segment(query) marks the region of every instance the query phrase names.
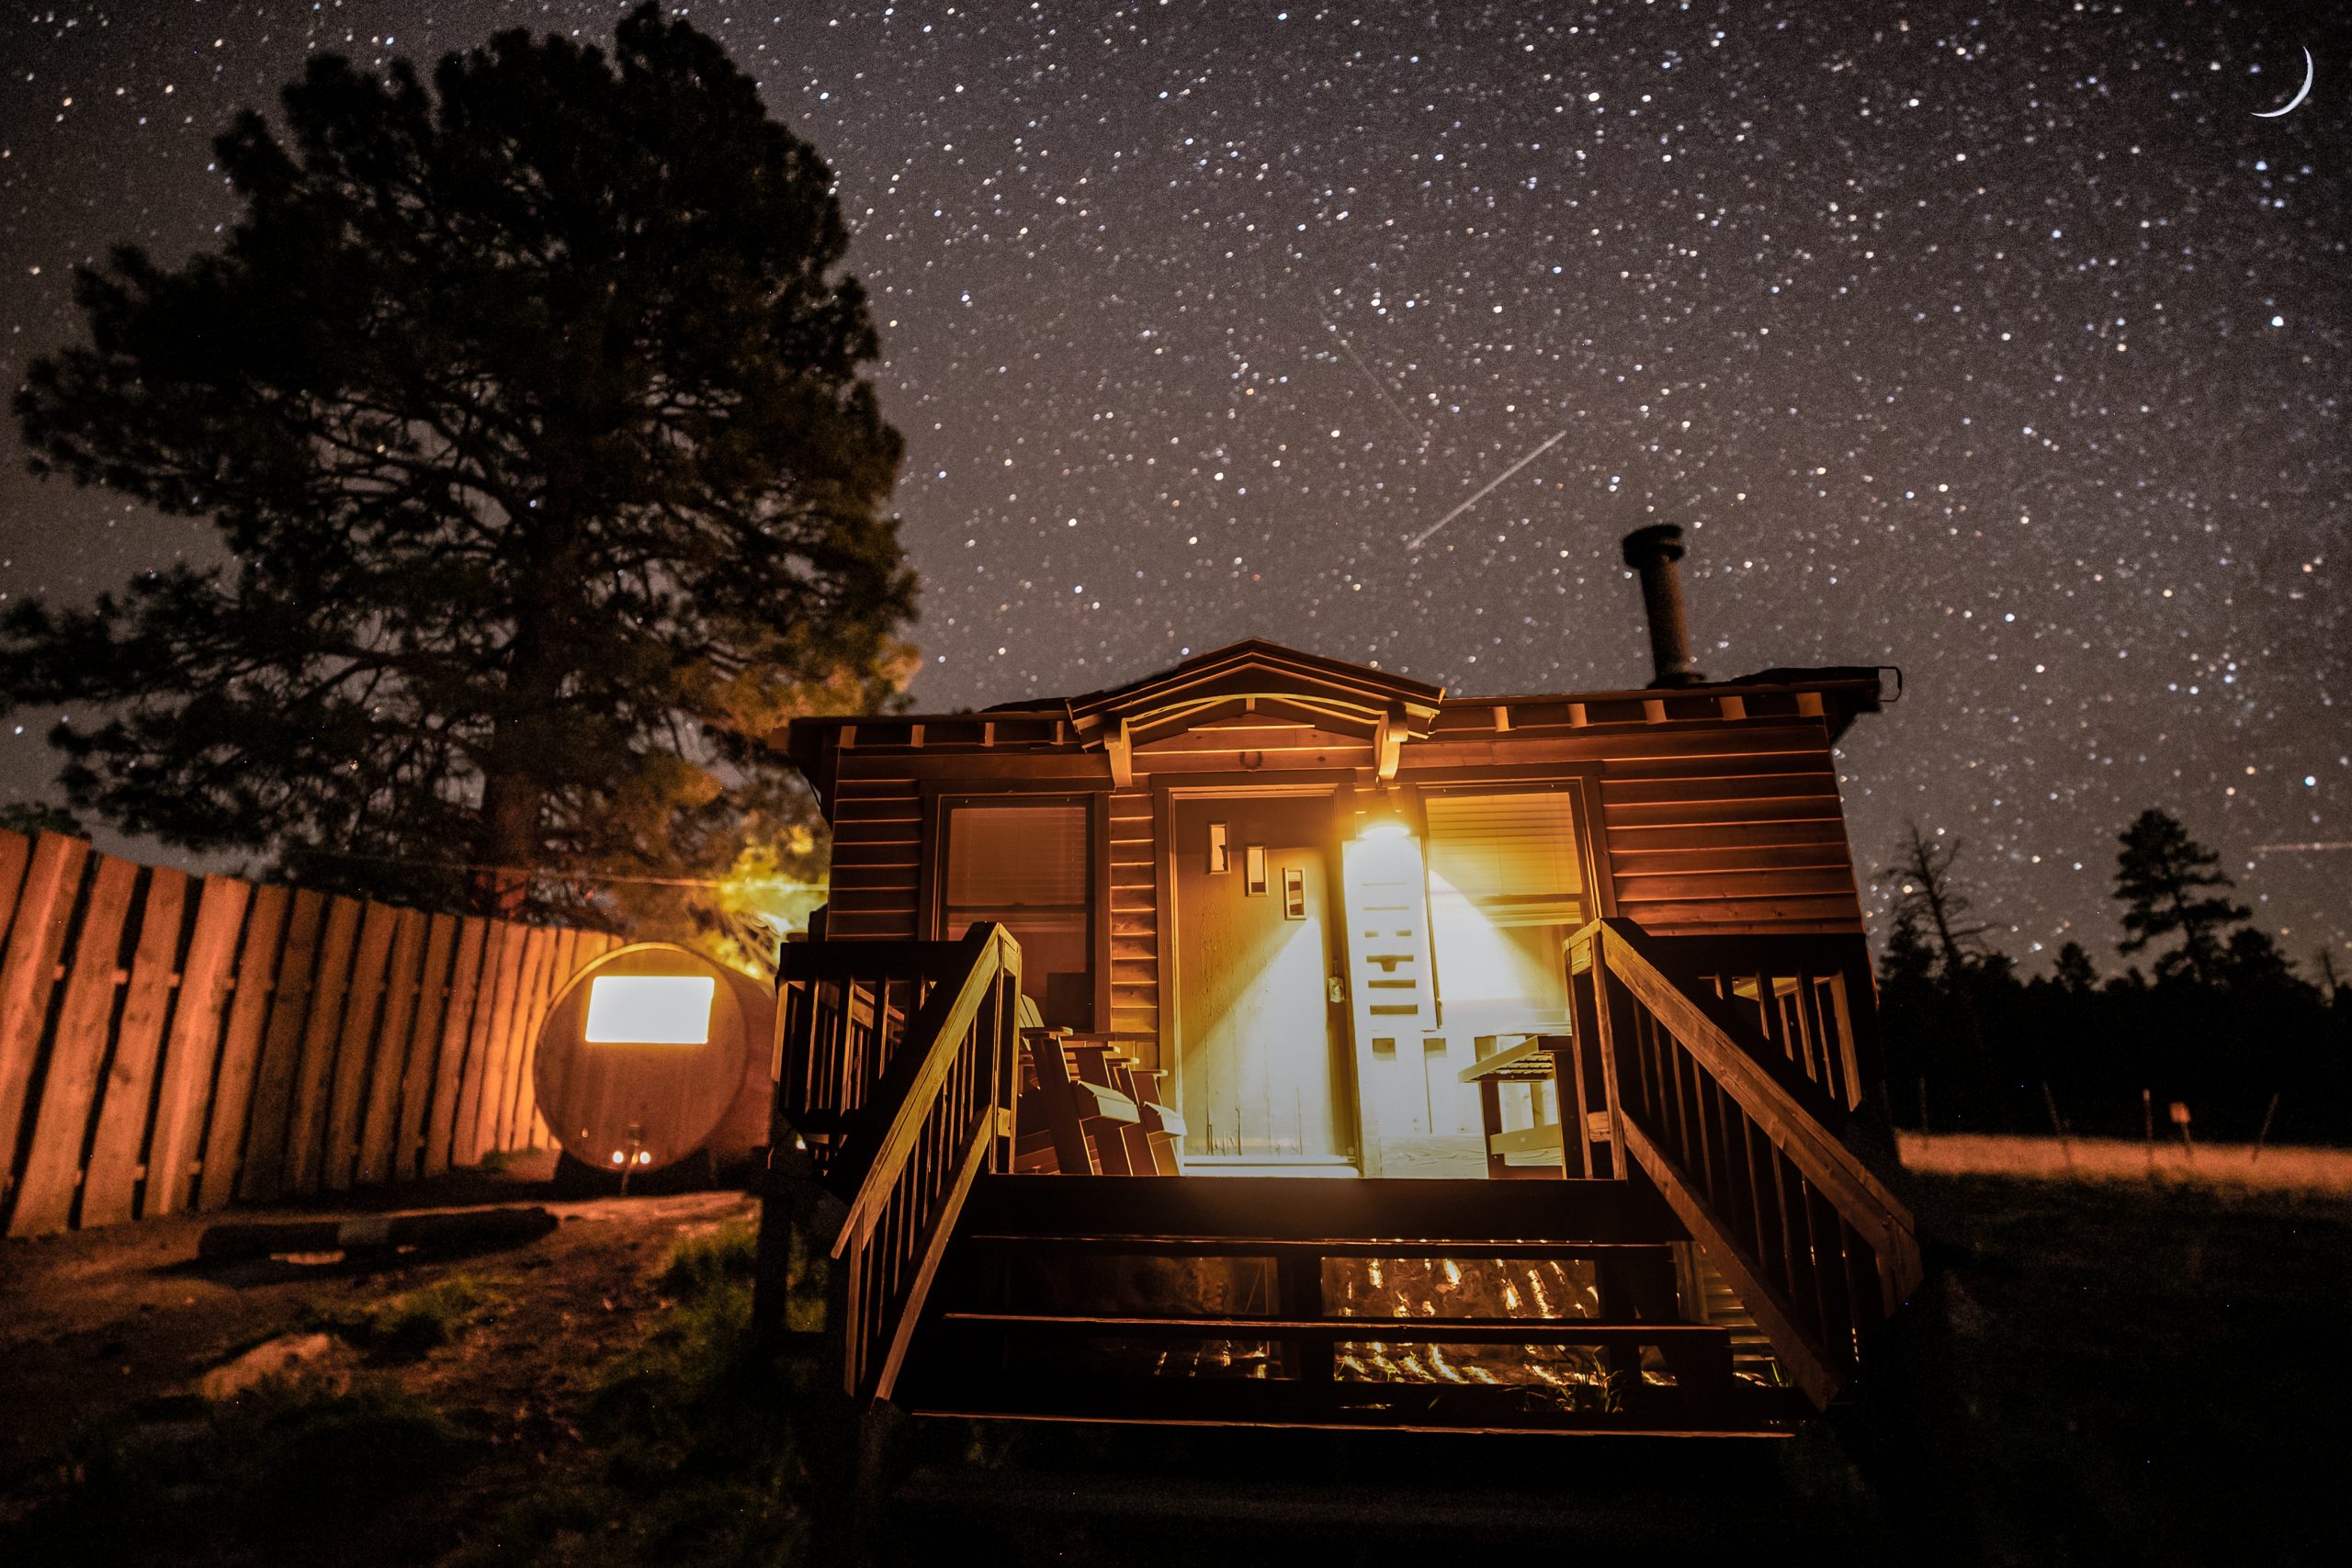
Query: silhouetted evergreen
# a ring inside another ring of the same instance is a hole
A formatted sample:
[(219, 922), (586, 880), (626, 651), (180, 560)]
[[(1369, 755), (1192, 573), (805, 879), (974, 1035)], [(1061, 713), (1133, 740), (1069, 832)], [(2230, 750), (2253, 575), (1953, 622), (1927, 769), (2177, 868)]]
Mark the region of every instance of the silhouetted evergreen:
[(261, 849), (302, 882), (447, 908), (467, 903), (609, 921), (598, 877), (708, 879), (798, 818), (800, 795), (765, 738), (796, 712), (862, 710), (903, 681), (913, 590), (887, 507), (902, 448), (861, 371), (878, 351), (862, 288), (837, 270), (849, 242), (825, 161), (766, 113), (754, 85), (711, 39), (645, 5), (619, 25), (612, 52), (515, 30), (439, 62), (429, 85), (403, 60), (379, 76), (325, 55), (283, 93), (283, 130), (249, 111), (215, 145), (245, 210), (220, 250), (168, 268), (130, 245), (76, 281), (89, 341), (35, 361), (15, 402), (36, 467), (219, 525), (227, 559), (147, 574), (85, 611), (20, 601), (0, 624), (1, 702), (101, 708), (102, 722), (58, 729), (69, 801), (123, 829), (197, 849)]
[(2167, 813), (2153, 808), (2144, 811), (2121, 836), (2115, 896), (2126, 905), (2121, 922), (2128, 935), (2119, 949), (2126, 954), (2136, 953), (2166, 936), (2179, 935), (2181, 944), (2157, 957), (2154, 970), (2159, 980), (2185, 972), (2202, 985), (2220, 981), (2221, 931), (2248, 917), (2249, 909), (2218, 894), (2234, 886), (2219, 869), (2219, 856), (2189, 837), (2180, 823)]
[[(2277, 1096), (2272, 1141), (2352, 1142), (2352, 990), (2337, 984), (2333, 959), (2320, 954), (2317, 984), (2302, 977), (2271, 935), (2242, 922), (2247, 912), (2215, 892), (2229, 886), (2213, 855), (2164, 812), (2148, 811), (2120, 840), (2117, 886), (2128, 933), (2120, 949), (2135, 954), (2171, 936), (2181, 940), (2156, 956), (2153, 979), (2134, 964), (2103, 979), (2086, 947), (2071, 940), (2059, 948), (2052, 975), (2020, 982), (2008, 957), (1981, 942), (1956, 965), (1939, 951), (1930, 903), (1911, 891), (1898, 897), (1879, 957), (1880, 1005), (1897, 1121), (1917, 1126), (1924, 1112), (1928, 1130), (2050, 1133), (2052, 1102), (2070, 1133), (2136, 1138), (2143, 1133), (2143, 1089), (2158, 1137), (2177, 1138), (2167, 1108), (2186, 1102), (2199, 1139), (2252, 1140)], [(1925, 888), (1929, 869), (1945, 911), (1968, 908), (1952, 881), (1953, 852), (1923, 856), (1915, 829), (1888, 875), (1896, 887)]]

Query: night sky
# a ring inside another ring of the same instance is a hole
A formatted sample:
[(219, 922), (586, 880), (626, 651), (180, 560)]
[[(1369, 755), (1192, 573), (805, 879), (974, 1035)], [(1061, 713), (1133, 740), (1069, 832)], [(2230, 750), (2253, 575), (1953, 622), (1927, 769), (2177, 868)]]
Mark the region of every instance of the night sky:
[[(1859, 862), (1883, 864), (1909, 818), (1967, 842), (1959, 868), (2009, 952), (2033, 965), (2071, 935), (2113, 968), (2113, 835), (2143, 807), (2165, 806), (2214, 847), (2291, 954), (2352, 946), (2352, 850), (2264, 852), (2260, 845), (2352, 841), (2352, 692), (2346, 140), (2352, 29), (2341, 7), (2186, 5), (1441, 5), (1332, 7), (1234, 0), (833, 6), (775, 1), (686, 12), (763, 82), (771, 108), (832, 160), (886, 349), (876, 378), (910, 453), (897, 497), (923, 591), (918, 704), (932, 710), (1096, 689), (1250, 635), (1487, 694), (1623, 688), (1648, 678), (1635, 587), (1618, 564), (1619, 536), (1652, 521), (1686, 525), (1690, 618), (1709, 675), (1802, 663), (1901, 665), (1906, 697), (1849, 733), (1841, 763)], [(429, 59), (512, 25), (605, 37), (624, 6), (183, 3), (16, 7), (0, 26), (0, 362), (6, 381), (74, 332), (70, 269), (126, 237), (171, 258), (212, 243), (233, 211), (208, 144), (236, 107), (268, 104), (310, 51)], [(210, 554), (209, 530), (25, 476), (12, 421), (0, 446), (0, 594), (79, 598), (164, 560)], [(0, 726), (0, 800), (45, 789), (47, 714)], [(1558, 442), (1411, 551), (1409, 540), (1559, 432)]]

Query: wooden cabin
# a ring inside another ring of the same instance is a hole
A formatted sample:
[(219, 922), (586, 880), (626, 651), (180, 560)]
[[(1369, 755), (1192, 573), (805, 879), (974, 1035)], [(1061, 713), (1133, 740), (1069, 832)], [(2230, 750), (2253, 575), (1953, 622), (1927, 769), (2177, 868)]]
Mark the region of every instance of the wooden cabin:
[[(1257, 640), (1232, 645), (1105, 691), (963, 713), (796, 721), (781, 742), (815, 790), (833, 835), (831, 903), (782, 956), (768, 1254), (781, 1256), (787, 1213), (837, 1259), (824, 1335), (846, 1396), (942, 1413), (1075, 1419), (1529, 1430), (1773, 1432), (1837, 1395), (1865, 1340), (1918, 1280), (1910, 1217), (1848, 1143), (1881, 1077), (1870, 966), (1832, 748), (1888, 697), (1877, 668), (1779, 669), (1713, 682), (1690, 668), (1673, 566), (1679, 542), (1653, 529), (1627, 543), (1648, 593), (1657, 683), (1615, 692), (1479, 696)], [(771, 1266), (763, 1314), (783, 1312)]]

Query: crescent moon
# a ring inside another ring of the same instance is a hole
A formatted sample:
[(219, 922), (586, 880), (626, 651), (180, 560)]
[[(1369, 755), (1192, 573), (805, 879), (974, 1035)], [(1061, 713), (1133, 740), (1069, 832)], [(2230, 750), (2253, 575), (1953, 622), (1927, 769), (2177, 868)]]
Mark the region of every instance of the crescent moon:
[(2313, 84), (2315, 73), (2310, 51), (2306, 46), (2303, 51), (2306, 57), (2306, 79), (2293, 97), (2281, 108), (2271, 111), (2255, 111), (2256, 118), (2278, 118), (2290, 113), (2302, 102), (2309, 93)]

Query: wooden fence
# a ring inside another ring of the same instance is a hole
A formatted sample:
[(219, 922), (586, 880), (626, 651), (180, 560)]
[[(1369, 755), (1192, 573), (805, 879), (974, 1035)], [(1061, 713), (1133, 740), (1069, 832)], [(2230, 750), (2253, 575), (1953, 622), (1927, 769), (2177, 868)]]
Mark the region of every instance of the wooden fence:
[(493, 1152), (549, 1144), (532, 1093), (532, 1049), (550, 999), (572, 973), (618, 940), (601, 933), (420, 912), (357, 898), (133, 863), (69, 836), (0, 834), (0, 1222), (18, 1235), (431, 1177)]

